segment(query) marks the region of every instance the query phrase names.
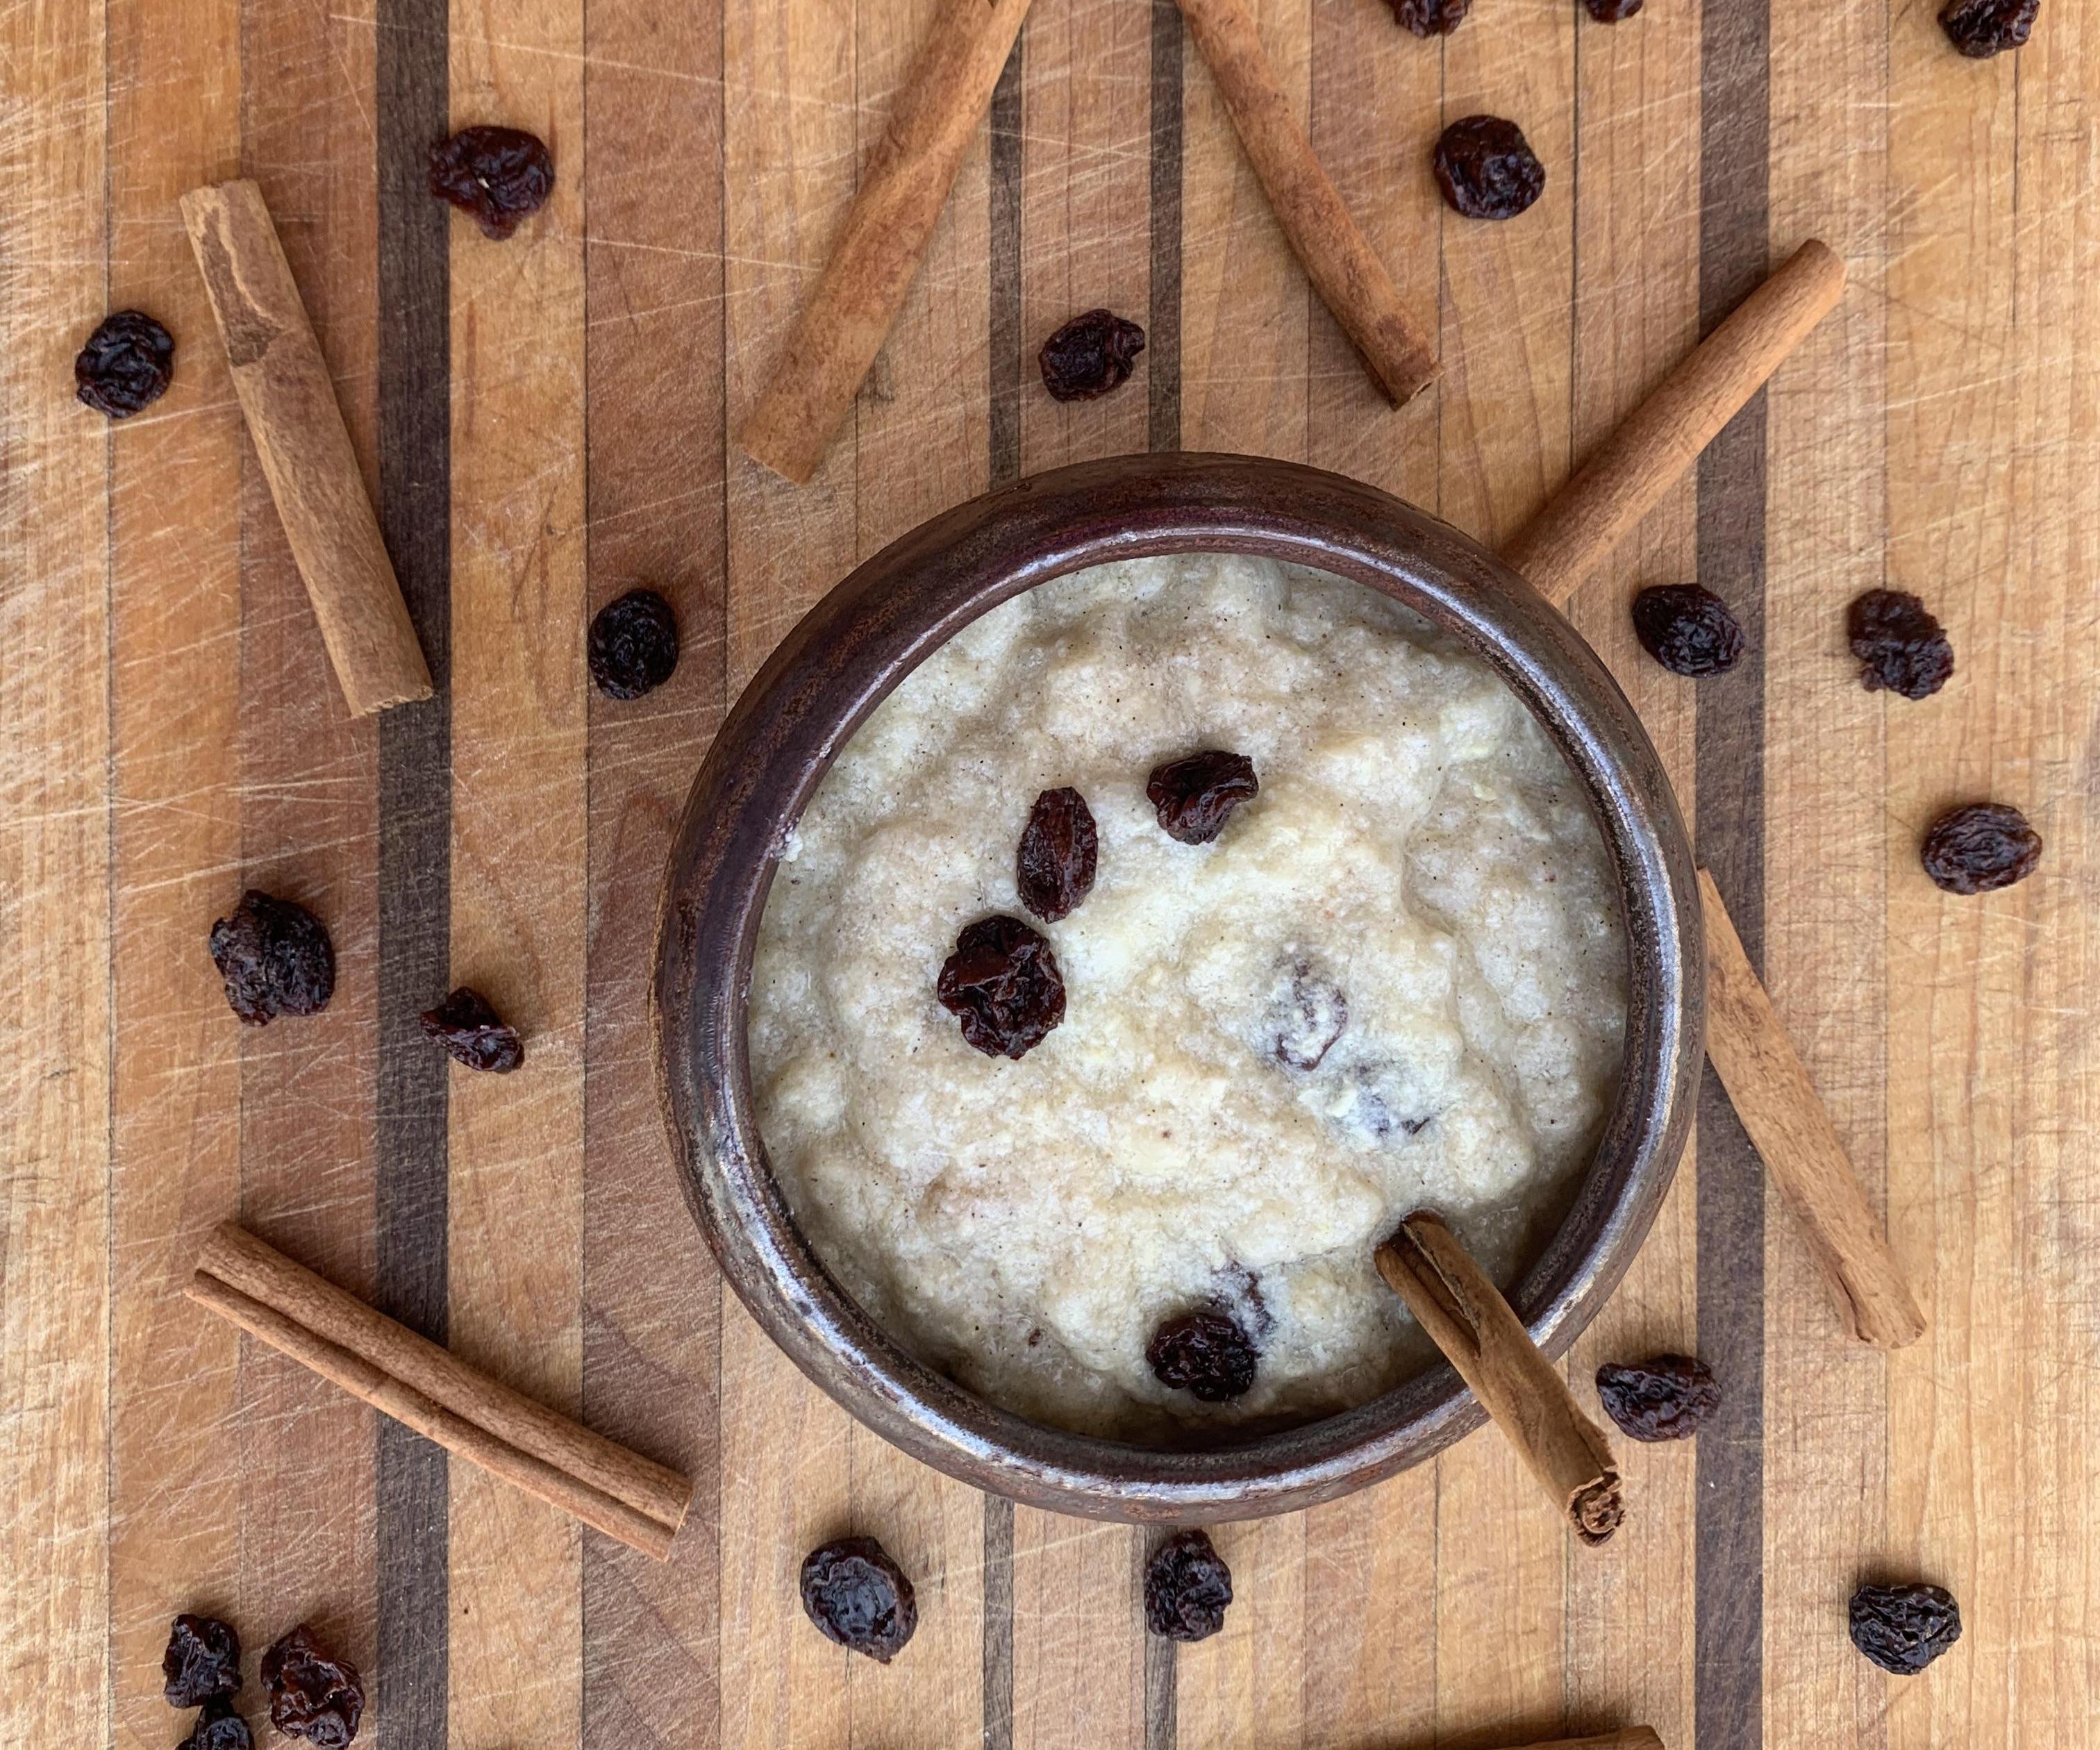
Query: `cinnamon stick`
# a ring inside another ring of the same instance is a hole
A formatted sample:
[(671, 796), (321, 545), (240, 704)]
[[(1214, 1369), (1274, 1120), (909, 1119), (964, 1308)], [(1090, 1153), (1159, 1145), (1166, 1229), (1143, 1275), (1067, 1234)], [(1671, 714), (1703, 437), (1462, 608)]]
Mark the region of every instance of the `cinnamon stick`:
[(1661, 1739), (1652, 1727), (1640, 1726), (1606, 1733), (1568, 1739), (1538, 1742), (1520, 1747), (1515, 1750), (1663, 1750)]
[(188, 1290), (190, 1298), (456, 1454), (658, 1560), (666, 1559), (690, 1502), (690, 1482), (488, 1378), (282, 1254), (235, 1224), (225, 1223), (207, 1241)]
[(1826, 244), (1811, 239), (1762, 284), (1610, 434), (1577, 474), (1503, 551), (1502, 558), (1554, 605), (1562, 607), (1805, 337), (1838, 302), (1846, 277), (1843, 262)]
[(1030, 0), (947, 0), (897, 99), (883, 135), (871, 155), (836, 241), (780, 365), (739, 434), (739, 444), (758, 462), (799, 484), (810, 480), (893, 324), (962, 161), (1028, 11)]
[[(1843, 286), (1843, 263), (1827, 245), (1811, 240), (1758, 288), (1623, 421), (1502, 554), (1555, 606), (1565, 602), (1835, 302)], [(1700, 877), (1709, 945), (1708, 1054), (1770, 1171), (1793, 1205), (1810, 1244), (1836, 1289), (1847, 1331), (1880, 1347), (1903, 1347), (1921, 1334), (1924, 1323), (1839, 1141), (1740, 945), (1718, 890), (1703, 870)]]
[(1708, 954), (1706, 1052), (1767, 1169), (1797, 1214), (1811, 1250), (1829, 1278), (1849, 1334), (1880, 1348), (1904, 1347), (1921, 1336), (1926, 1323), (1833, 1123), (1749, 961), (1710, 873), (1698, 871)]
[(1604, 1430), (1581, 1410), (1563, 1376), (1547, 1361), (1500, 1291), (1439, 1216), (1425, 1210), (1411, 1214), (1374, 1254), (1377, 1268), (1471, 1388), (1582, 1541), (1594, 1546), (1609, 1539), (1624, 1518), (1619, 1474)]
[(1299, 124), (1243, 0), (1177, 0), (1195, 44), (1211, 72), (1242, 143), (1290, 242), (1317, 293), (1358, 350), (1370, 372), (1393, 405), (1401, 405), (1437, 377), (1441, 368), (1430, 341), (1405, 309), (1384, 266), (1357, 225)]
[(236, 181), (188, 192), (179, 204), (227, 355), (233, 386), (344, 696), (355, 715), (431, 696), (432, 683), (379, 528), (322, 354), (259, 188), (251, 181)]

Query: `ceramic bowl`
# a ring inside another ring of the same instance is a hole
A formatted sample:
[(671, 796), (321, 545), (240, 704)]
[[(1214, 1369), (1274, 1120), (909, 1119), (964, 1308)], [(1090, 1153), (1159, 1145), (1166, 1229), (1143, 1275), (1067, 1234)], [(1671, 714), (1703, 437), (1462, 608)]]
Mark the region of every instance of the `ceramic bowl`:
[(781, 848), (835, 756), (869, 713), (920, 660), (973, 619), (1034, 584), (1101, 562), (1193, 550), (1243, 552), (1316, 566), (1384, 592), (1462, 638), (1526, 701), (1578, 774), (1617, 876), (1630, 953), (1626, 1056), (1618, 1091), (1591, 1162), (1561, 1226), (1511, 1293), (1512, 1303), (1549, 1354), (1564, 1351), (1605, 1302), (1643, 1240), (1673, 1175), (1691, 1118), (1701, 1052), (1704, 962), (1692, 854), (1670, 786), (1633, 709), (1595, 655), (1555, 611), (1480, 546), (1418, 509), (1343, 477), (1273, 460), (1186, 453), (1120, 457), (1062, 469), (986, 495), (933, 518), (865, 562), (809, 611), (744, 691), (719, 731), (690, 792), (670, 861), (660, 929), (653, 1005), (662, 1091), (682, 1188), (730, 1284), (761, 1325), (811, 1378), (865, 1424), (920, 1459), (987, 1491), (1065, 1512), (1132, 1521), (1210, 1521), (1283, 1512), (1335, 1497), (1427, 1458), (1481, 1422), (1482, 1411), (1449, 1367), (1439, 1364), (1353, 1411), (1201, 1450), (1145, 1449), (1044, 1427), (995, 1407), (912, 1358), (840, 1289), (803, 1238), (770, 1168), (754, 1112), (746, 1041), (746, 1006), (757, 930)]

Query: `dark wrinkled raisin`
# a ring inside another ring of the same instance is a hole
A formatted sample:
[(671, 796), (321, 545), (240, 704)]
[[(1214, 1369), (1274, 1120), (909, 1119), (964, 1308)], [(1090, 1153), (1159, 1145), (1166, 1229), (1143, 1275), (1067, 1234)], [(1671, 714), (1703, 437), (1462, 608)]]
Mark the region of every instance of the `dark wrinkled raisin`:
[(1316, 971), (1309, 961), (1302, 957), (1289, 963), (1287, 979), (1264, 1012), (1264, 1031), (1277, 1060), (1292, 1069), (1309, 1072), (1317, 1068), (1347, 1027), (1348, 1010), (1345, 994), (1331, 979)]
[(2027, 42), (2039, 9), (2039, 0), (1948, 0), (1939, 15), (1939, 22), (1950, 42), (1965, 56), (1982, 59), (2021, 47)]
[(155, 402), (165, 392), (171, 378), (174, 340), (164, 326), (152, 317), (136, 310), (126, 310), (108, 315), (93, 332), (77, 356), (74, 367), (78, 400), (114, 420), (129, 417)]
[(245, 891), (233, 915), (214, 922), (210, 937), (210, 953), (223, 978), (227, 1002), (243, 1022), (260, 1026), (281, 1014), (311, 1015), (324, 1009), (332, 994), (336, 972), (332, 942), (322, 922), (302, 906), (252, 889)]
[(1243, 1395), (1255, 1383), (1260, 1354), (1251, 1338), (1235, 1318), (1215, 1308), (1202, 1308), (1178, 1316), (1160, 1325), (1147, 1347), (1147, 1361), (1158, 1380), (1171, 1388), (1185, 1390), (1202, 1402), (1219, 1404)]
[(1030, 911), (1048, 922), (1065, 917), (1088, 896), (1095, 883), (1098, 853), (1097, 827), (1088, 804), (1077, 790), (1065, 787), (1039, 794), (1019, 842), (1017, 855), (1017, 885), (1021, 901)]
[(214, 1618), (186, 1613), (174, 1618), (163, 1660), (164, 1695), (170, 1707), (196, 1708), (211, 1698), (236, 1694), (241, 1683), (239, 1668), (240, 1646), (237, 1633), (230, 1624)]
[(670, 679), (680, 655), (676, 619), (669, 603), (653, 589), (635, 588), (606, 604), (593, 618), (588, 633), (587, 657), (590, 677), (601, 692), (616, 699), (629, 700), (641, 697)]
[(2033, 871), (2044, 847), (2040, 836), (2019, 810), (2009, 805), (1988, 803), (1961, 806), (1939, 817), (1929, 829), (1921, 848), (1922, 865), (1935, 884), (1952, 894), (1971, 895), (1998, 890), (2018, 882)]
[(351, 1664), (331, 1655), (319, 1643), (308, 1624), (300, 1624), (281, 1638), (262, 1655), (260, 1677), (269, 1699), (271, 1725), (285, 1735), (306, 1738), (324, 1750), (339, 1750), (355, 1737), (365, 1699), (359, 1673)]
[(1391, 0), (1392, 9), (1397, 23), (1419, 37), (1451, 34), (1468, 14), (1471, 0)]
[(1146, 792), (1162, 828), (1179, 842), (1193, 845), (1209, 843), (1217, 838), (1235, 807), (1258, 795), (1259, 783), (1252, 762), (1242, 755), (1209, 749), (1161, 765), (1149, 774)]
[(1938, 691), (1952, 674), (1955, 659), (1940, 624), (1916, 594), (1879, 588), (1864, 593), (1851, 603), (1846, 619), (1850, 649), (1861, 665), (1861, 681), (1868, 692), (1886, 689), (1912, 699), (1921, 699)]
[(1059, 968), (1048, 941), (1022, 920), (998, 915), (965, 927), (939, 974), (936, 993), (942, 1005), (957, 1016), (964, 1041), (982, 1052), (1018, 1060), (1062, 1021), (1066, 995)]
[(440, 1044), (457, 1060), (471, 1069), (505, 1074), (517, 1069), (524, 1060), (522, 1042), (515, 1030), (504, 1023), (488, 1000), (471, 988), (462, 986), (453, 990), (436, 1008), (422, 1012), (419, 1018), (425, 1036)]
[(1607, 24), (1622, 22), (1641, 11), (1643, 0), (1585, 0), (1588, 12), (1595, 21)]
[(253, 1750), (253, 1738), (247, 1723), (225, 1697), (213, 1697), (204, 1703), (188, 1735), (176, 1747), (176, 1750)]
[(1725, 602), (1698, 584), (1651, 586), (1638, 593), (1632, 606), (1633, 624), (1640, 643), (1656, 660), (1674, 672), (1694, 678), (1717, 675), (1732, 668), (1740, 658), (1744, 642), (1740, 624)]
[(1607, 1364), (1596, 1371), (1596, 1386), (1602, 1405), (1614, 1423), (1630, 1438), (1648, 1443), (1689, 1439), (1719, 1405), (1721, 1392), (1710, 1368), (1695, 1358), (1665, 1353), (1634, 1364)]
[(832, 1642), (886, 1664), (910, 1642), (916, 1626), (915, 1597), (911, 1582), (876, 1540), (867, 1537), (846, 1537), (824, 1545), (809, 1553), (801, 1569), (800, 1588), (802, 1604), (811, 1621)]
[(1852, 1595), (1849, 1611), (1851, 1639), (1869, 1661), (1892, 1673), (1908, 1676), (1921, 1671), (1960, 1639), (1961, 1626), (1957, 1603), (1946, 1589), (1922, 1583), (1892, 1585), (1863, 1585)]
[(1507, 220), (1521, 214), (1538, 200), (1545, 186), (1546, 171), (1515, 123), (1480, 113), (1464, 117), (1445, 128), (1438, 140), (1432, 159), (1436, 178), (1449, 205), (1464, 217)]
[(1146, 1625), (1153, 1633), (1181, 1642), (1199, 1642), (1220, 1632), (1233, 1594), (1230, 1571), (1205, 1532), (1189, 1529), (1173, 1534), (1154, 1551), (1148, 1561), (1143, 1581)]
[(479, 126), (465, 128), (430, 147), (428, 173), (430, 191), (474, 218), (488, 237), (500, 240), (510, 237), (523, 221), (545, 205), (554, 185), (554, 166), (547, 147), (532, 133), (503, 126)]
[(1143, 328), (1105, 309), (1094, 309), (1072, 319), (1051, 335), (1039, 350), (1039, 361), (1044, 383), (1052, 397), (1061, 401), (1096, 399), (1122, 386), (1132, 374), (1137, 355), (1145, 346)]

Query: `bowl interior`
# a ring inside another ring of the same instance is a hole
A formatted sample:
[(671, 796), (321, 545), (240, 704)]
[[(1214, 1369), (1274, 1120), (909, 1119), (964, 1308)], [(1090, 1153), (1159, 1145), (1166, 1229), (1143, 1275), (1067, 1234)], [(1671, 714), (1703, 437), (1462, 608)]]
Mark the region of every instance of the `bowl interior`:
[(1617, 876), (1630, 957), (1625, 1065), (1595, 1154), (1563, 1222), (1511, 1294), (1512, 1303), (1549, 1354), (1566, 1347), (1617, 1284), (1652, 1219), (1683, 1148), (1699, 1060), (1703, 966), (1692, 853), (1670, 785), (1632, 708), (1595, 655), (1557, 613), (1476, 544), (1423, 512), (1359, 483), (1295, 465), (1246, 457), (1179, 455), (1114, 458), (1042, 475), (946, 512), (866, 562), (809, 613), (746, 690), (718, 734), (690, 796), (668, 874), (654, 995), (661, 1087), (684, 1189), (732, 1285), (763, 1326), (813, 1378), (862, 1421), (917, 1456), (979, 1487), (1063, 1511), (1138, 1520), (1243, 1518), (1327, 1500), (1430, 1456), (1483, 1418), (1450, 1368), (1436, 1364), (1362, 1407), (1289, 1429), (1171, 1452), (1135, 1447), (1042, 1426), (987, 1403), (907, 1354), (840, 1290), (801, 1236), (767, 1163), (753, 1110), (743, 1018), (758, 927), (782, 845), (841, 746), (917, 662), (980, 615), (1037, 583), (1108, 560), (1187, 551), (1245, 552), (1311, 566), (1381, 590), (1462, 638), (1526, 701), (1579, 777)]

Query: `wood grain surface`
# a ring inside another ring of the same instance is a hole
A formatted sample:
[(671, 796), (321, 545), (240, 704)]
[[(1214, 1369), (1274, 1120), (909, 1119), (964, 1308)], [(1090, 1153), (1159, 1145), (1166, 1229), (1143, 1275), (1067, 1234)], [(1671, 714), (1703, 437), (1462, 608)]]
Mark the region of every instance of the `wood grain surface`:
[[(159, 1698), (158, 1650), (177, 1610), (228, 1614), (254, 1650), (303, 1617), (368, 1673), (367, 1742), (386, 1750), (717, 1745), (743, 1750), (1477, 1750), (1650, 1723), (1670, 1747), (2094, 1745), (2100, 1681), (2100, 1273), (2099, 868), (2093, 652), (2100, 606), (2100, 24), (2055, 0), (2018, 56), (1962, 60), (1921, 6), (1662, 0), (1609, 27), (1571, 0), (1484, 0), (1451, 37), (1416, 41), (1374, 0), (1251, 0), (1284, 91), (1444, 366), (1436, 386), (1391, 411), (1292, 258), (1171, 0), (1036, 0), (889, 342), (810, 486), (791, 487), (730, 446), (815, 279), (936, 0), (0, 0), (0, 383), (7, 1198), (0, 1244), (0, 1717), (21, 1743), (165, 1747), (184, 1730)], [(1622, 1289), (1565, 1364), (1582, 1401), (1599, 1361), (1696, 1347), (1723, 1379), (1724, 1412), (1692, 1446), (1623, 1447), (1629, 1522), (1604, 1549), (1575, 1553), (1490, 1435), (1350, 1500), (1217, 1534), (1238, 1592), (1224, 1634), (1181, 1649), (1141, 1633), (1140, 1534), (990, 1502), (893, 1453), (810, 1388), (724, 1294), (672, 1180), (655, 1109), (644, 1006), (655, 891), (673, 818), (714, 723), (784, 631), (858, 556), (990, 483), (1088, 456), (1186, 444), (1297, 456), (1376, 482), (1499, 544), (1752, 284), (1811, 235), (1845, 256), (1846, 298), (1570, 607), (1644, 714), (1742, 936), (1919, 1294), (1929, 1333), (1895, 1355), (1853, 1346), (1712, 1078), (1678, 1186)], [(482, 1479), (182, 1300), (204, 1234), (231, 1216), (497, 1375), (697, 1479), (693, 1514), (662, 1566)], [(346, 712), (228, 379), (175, 201), (236, 175), (262, 186), (307, 305), (439, 694), (364, 721)], [(328, 919), (342, 970), (326, 1014), (244, 1030), (225, 1009), (204, 937), (248, 884), (298, 897)], [(878, 1534), (919, 1578), (920, 1633), (886, 1669), (833, 1649), (801, 1619), (792, 1580), (809, 1545), (845, 1529)], [(533, 128), (559, 166), (548, 210), (498, 245), (424, 192), (430, 140), (478, 121)], [(1922, 704), (1862, 691), (1842, 646), (1846, 602), (1882, 583), (1924, 593), (1956, 643), (1954, 683)], [(1549, 168), (1542, 200), (1507, 225), (1448, 214), (1427, 168), (1443, 121), (1483, 109), (1518, 119)], [(2049, 844), (2033, 879), (1981, 900), (1942, 896), (1918, 871), (1916, 840), (1941, 807), (1988, 796), (2024, 807)], [(1750, 659), (1696, 689), (1646, 661), (1625, 612), (1636, 588), (1697, 576), (1736, 606)], [(1925, 1677), (1886, 1678), (1847, 1644), (1843, 1603), (1862, 1577), (1949, 1585), (1965, 1633)], [(70, 358), (103, 312), (139, 306), (178, 337), (169, 395), (113, 427), (73, 400)], [(642, 582), (675, 602), (684, 654), (669, 685), (629, 705), (591, 694), (580, 656), (589, 614)], [(1100, 403), (1052, 403), (1033, 352), (1065, 317), (1105, 303), (1147, 327), (1136, 376)], [(476, 1081), (419, 1040), (413, 1012), (470, 981), (527, 1030), (525, 1069)]]

